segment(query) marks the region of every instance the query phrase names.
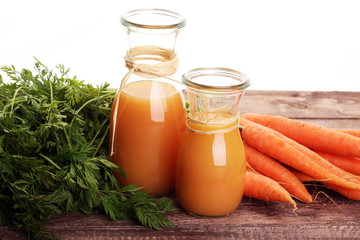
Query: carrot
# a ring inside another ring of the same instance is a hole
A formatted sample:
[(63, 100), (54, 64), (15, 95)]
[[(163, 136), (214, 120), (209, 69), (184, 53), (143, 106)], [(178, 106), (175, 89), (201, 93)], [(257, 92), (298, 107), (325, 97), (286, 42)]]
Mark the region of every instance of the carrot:
[(292, 172), (301, 182), (309, 182), (316, 181), (315, 179), (308, 175), (302, 172), (290, 167), (288, 167), (288, 170)]
[(309, 193), (306, 188), (298, 178), (279, 162), (260, 152), (254, 148), (250, 146), (244, 141), (244, 147), (245, 151), (246, 159), (249, 164), (255, 171), (260, 173), (276, 181), (291, 194), (298, 199), (304, 202), (308, 203), (312, 202), (312, 197)]
[(292, 145), (301, 145), (273, 130), (259, 124), (252, 122), (241, 117), (239, 122), (244, 126), (241, 132), (242, 137), (247, 143), (249, 145), (269, 156), (285, 164), (303, 172), (317, 179), (334, 183), (334, 184), (348, 188), (360, 190), (360, 184), (354, 183), (340, 177), (330, 172), (313, 160), (310, 156), (306, 155)]
[(360, 157), (360, 138), (336, 130), (313, 124), (280, 116), (270, 115), (266, 115), (251, 113), (242, 114), (242, 117), (265, 126), (275, 130), (309, 148), (344, 156)]
[[(337, 185), (327, 182), (323, 184), (329, 188), (350, 199), (356, 200), (360, 200), (360, 191), (358, 190), (350, 189), (338, 186)], [(295, 169), (291, 169), (290, 171), (296, 176), (297, 176), (300, 181), (305, 182), (312, 181), (316, 181), (313, 178), (302, 172), (298, 171)]]
[(360, 137), (360, 130), (350, 129), (334, 129), (341, 132), (342, 132), (358, 137)]
[(254, 198), (259, 200), (272, 201), (278, 201), (292, 204), (296, 209), (296, 202), (292, 198), (289, 192), (288, 192), (278, 183), (274, 180), (260, 174), (247, 169), (245, 173), (245, 181), (244, 196), (251, 198)]
[(291, 140), (280, 133), (275, 131), (274, 134), (276, 135), (301, 152), (317, 163), (324, 168), (330, 173), (334, 174), (340, 178), (348, 180), (348, 181), (360, 184), (360, 177), (345, 171), (342, 169), (336, 166), (319, 155), (317, 153), (294, 141), (288, 141)]
[(316, 153), (334, 165), (348, 172), (356, 175), (360, 175), (360, 158), (347, 157), (335, 155), (330, 153), (326, 153), (321, 151), (314, 150), (315, 154)]
[(359, 190), (351, 189), (346, 188), (342, 187), (329, 183), (324, 183), (324, 185), (330, 189), (331, 189), (350, 199), (355, 200), (360, 200), (360, 192)]

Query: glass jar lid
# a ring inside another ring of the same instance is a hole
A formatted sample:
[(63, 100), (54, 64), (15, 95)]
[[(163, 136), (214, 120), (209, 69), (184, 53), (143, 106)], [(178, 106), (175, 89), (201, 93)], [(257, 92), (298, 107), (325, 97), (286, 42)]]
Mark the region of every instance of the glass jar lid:
[(175, 12), (163, 9), (136, 9), (138, 10), (133, 10), (125, 13), (121, 18), (121, 23), (126, 26), (151, 29), (168, 29), (175, 28), (179, 29), (185, 26), (185, 20), (183, 16)]
[(220, 90), (242, 90), (247, 88), (250, 84), (249, 78), (245, 74), (232, 69), (226, 68), (217, 67), (215, 68), (197, 68), (189, 71), (182, 75), (182, 81), (186, 86), (194, 88), (202, 89), (215, 90), (215, 89)]

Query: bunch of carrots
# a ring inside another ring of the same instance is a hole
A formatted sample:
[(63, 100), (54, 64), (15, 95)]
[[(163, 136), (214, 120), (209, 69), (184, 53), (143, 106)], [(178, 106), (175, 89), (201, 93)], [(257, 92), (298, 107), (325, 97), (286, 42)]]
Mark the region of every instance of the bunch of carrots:
[[(313, 198), (302, 182), (317, 181), (348, 198), (355, 200), (360, 200), (360, 130), (333, 129), (280, 116), (247, 113), (240, 116), (241, 134), (244, 144), (247, 163), (245, 189), (244, 196), (269, 201), (278, 201), (290, 203), (296, 208), (295, 198), (306, 203), (313, 203)], [(251, 187), (257, 184), (265, 186), (260, 189)]]

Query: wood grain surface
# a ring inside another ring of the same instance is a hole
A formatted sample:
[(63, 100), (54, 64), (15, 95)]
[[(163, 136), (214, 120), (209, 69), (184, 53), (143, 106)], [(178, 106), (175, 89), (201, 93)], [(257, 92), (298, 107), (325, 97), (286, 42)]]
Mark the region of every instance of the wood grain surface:
[[(148, 229), (133, 221), (113, 221), (103, 214), (99, 213), (88, 215), (82, 213), (56, 214), (52, 217), (47, 225), (47, 230), (59, 235), (61, 239), (122, 239), (126, 240), (137, 239), (360, 239), (360, 201), (349, 200), (334, 192), (319, 185), (308, 185), (309, 192), (314, 194), (318, 193), (315, 203), (307, 204), (297, 201), (298, 207), (294, 214), (292, 205), (283, 203), (259, 201), (254, 199), (244, 198), (237, 210), (231, 215), (220, 218), (200, 218), (192, 216), (180, 209), (167, 215), (174, 223), (174, 226), (157, 231)], [(328, 127), (360, 129), (360, 92), (309, 92), (287, 91), (254, 91), (249, 90), (243, 97), (241, 104), (241, 113), (250, 112), (276, 114), (315, 123)], [(0, 227), (0, 238), (4, 240), (13, 239), (26, 239), (24, 233), (5, 227)], [(175, 193), (169, 195), (177, 205)]]

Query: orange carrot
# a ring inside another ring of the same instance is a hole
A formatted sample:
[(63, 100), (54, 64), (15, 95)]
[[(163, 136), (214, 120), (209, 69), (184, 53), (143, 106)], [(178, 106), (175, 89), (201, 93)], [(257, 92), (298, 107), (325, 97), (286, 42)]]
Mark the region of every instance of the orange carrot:
[(325, 186), (333, 190), (350, 199), (355, 200), (360, 200), (360, 191), (358, 190), (350, 189), (342, 187), (329, 183), (324, 183)]
[(265, 176), (247, 169), (245, 173), (245, 183), (244, 196), (251, 198), (254, 198), (259, 200), (272, 201), (277, 201), (289, 203), (296, 208), (296, 203), (291, 197), (290, 193), (285, 190), (282, 186), (274, 180)]
[(302, 172), (290, 167), (288, 167), (288, 170), (292, 172), (301, 182), (309, 182), (316, 181), (315, 179), (308, 175)]
[[(244, 126), (241, 132), (242, 137), (247, 143), (249, 145), (269, 156), (283, 163), (307, 174), (317, 179), (330, 182), (340, 186), (346, 187), (352, 189), (356, 189), (360, 190), (360, 184), (355, 183), (331, 173), (312, 159), (296, 148), (292, 144), (301, 146), (301, 145), (271, 129), (245, 119), (241, 117), (239, 122)], [(322, 161), (326, 162), (328, 161), (324, 160)]]
[[(358, 190), (350, 189), (338, 186), (337, 185), (327, 182), (323, 184), (329, 188), (350, 199), (356, 200), (360, 200), (360, 191)], [(297, 176), (300, 181), (305, 182), (314, 181), (316, 180), (306, 174), (295, 169), (291, 169), (290, 171), (296, 176)]]
[(336, 130), (313, 124), (280, 116), (256, 114), (252, 113), (247, 113), (242, 115), (242, 117), (265, 126), (275, 130), (309, 148), (344, 156), (360, 157), (360, 138)]
[(291, 194), (298, 199), (307, 203), (312, 202), (312, 197), (299, 179), (286, 168), (282, 164), (266, 155), (260, 152), (254, 148), (246, 144), (244, 140), (244, 147), (245, 151), (246, 159), (249, 164), (255, 171), (276, 181)]
[(316, 153), (334, 165), (348, 172), (356, 175), (360, 175), (360, 158), (347, 157), (335, 155), (330, 153), (326, 153), (321, 151), (314, 150), (315, 154)]
[(360, 137), (360, 130), (350, 129), (334, 129), (341, 132), (342, 132), (358, 137)]
[(324, 168), (330, 173), (334, 174), (340, 178), (348, 180), (348, 181), (360, 184), (360, 177), (345, 171), (342, 169), (336, 166), (319, 155), (315, 152), (300, 144), (286, 137), (280, 133), (275, 131), (274, 134), (278, 136), (278, 137), (282, 139), (290, 145), (304, 154)]

